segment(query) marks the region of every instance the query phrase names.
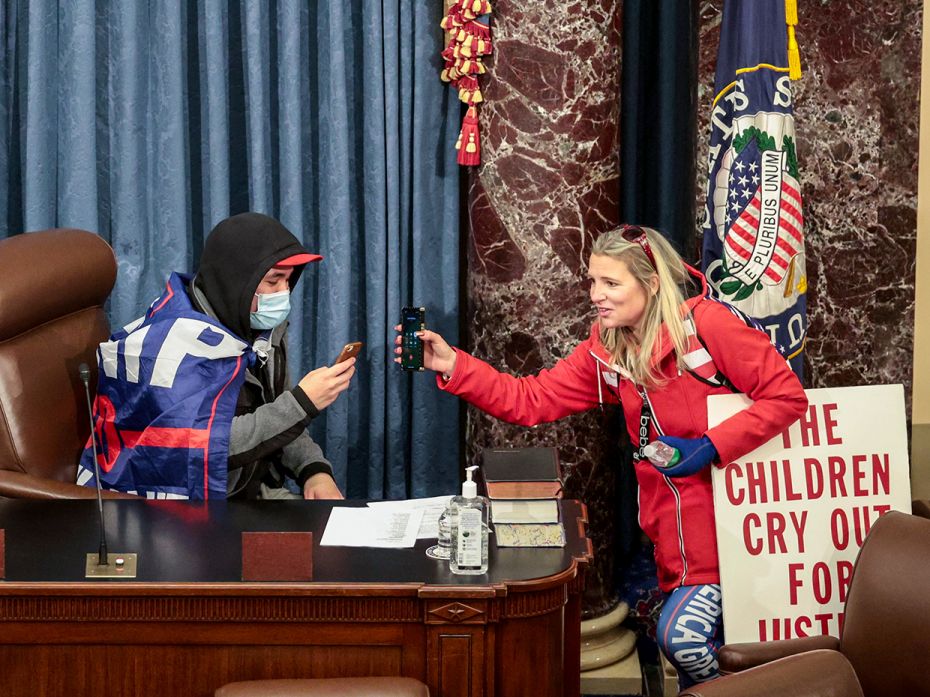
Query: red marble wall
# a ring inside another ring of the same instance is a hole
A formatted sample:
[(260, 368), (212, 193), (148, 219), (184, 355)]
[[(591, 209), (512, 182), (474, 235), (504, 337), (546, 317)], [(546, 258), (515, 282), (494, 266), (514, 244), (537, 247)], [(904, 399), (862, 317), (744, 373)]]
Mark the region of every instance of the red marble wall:
[[(584, 265), (593, 237), (618, 223), (619, 177), (620, 0), (521, 3), (500, 0), (494, 4), (494, 53), (482, 82), (487, 100), (481, 110), (483, 165), (470, 174), (466, 348), (498, 368), (517, 375), (532, 374), (562, 358), (586, 335), (593, 318), (584, 280)], [(796, 130), (805, 208), (809, 297), (808, 382), (811, 387), (902, 382), (910, 395), (915, 261), (918, 109), (921, 0), (800, 0), (798, 32), (804, 76), (795, 86)], [(476, 463), (480, 447), (492, 445), (558, 445), (567, 474), (566, 495), (583, 498), (589, 507), (596, 559), (589, 581), (586, 613), (599, 614), (615, 600), (613, 571), (617, 425), (604, 426), (602, 414), (591, 413), (532, 428), (509, 426), (469, 408), (467, 419), (468, 460)], [(722, 0), (701, 0), (696, 209), (702, 210), (706, 179), (707, 144)]]
[[(809, 388), (868, 384), (903, 383), (910, 400), (916, 241), (917, 172), (922, 0), (800, 0), (797, 33), (804, 77), (793, 84), (798, 153), (805, 210), (809, 322), (806, 375)], [(703, 201), (706, 184), (707, 144), (722, 0), (701, 2), (697, 201)]]
[[(566, 355), (588, 332), (594, 318), (584, 279), (588, 251), (595, 236), (617, 225), (619, 213), (619, 122), (620, 0), (521, 2), (502, 0), (494, 3), (492, 38), (495, 50), (481, 83), (486, 102), (481, 106), (482, 166), (470, 178), (469, 205), (470, 227), (467, 282), (468, 350), (502, 370), (519, 375), (533, 374)], [(591, 606), (608, 610), (607, 589), (612, 588), (611, 561), (614, 470), (607, 462), (610, 439), (595, 413), (532, 428), (510, 426), (469, 408), (467, 434), (469, 462), (476, 462), (481, 447), (496, 445), (558, 445), (567, 480), (567, 495), (586, 499), (597, 559), (589, 584)]]

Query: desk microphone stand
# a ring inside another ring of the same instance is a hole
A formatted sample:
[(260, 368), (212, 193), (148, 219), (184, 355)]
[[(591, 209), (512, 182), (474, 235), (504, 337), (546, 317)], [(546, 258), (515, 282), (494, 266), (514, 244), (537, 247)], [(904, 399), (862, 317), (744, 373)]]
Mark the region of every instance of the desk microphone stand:
[(90, 432), (96, 485), (96, 494), (99, 517), (100, 537), (100, 545), (97, 553), (90, 553), (86, 554), (85, 578), (135, 578), (137, 574), (137, 553), (107, 553), (105, 522), (102, 501), (101, 484), (96, 443), (96, 434), (89, 388), (89, 368), (86, 363), (81, 363), (79, 367), (80, 377), (84, 384), (91, 430)]

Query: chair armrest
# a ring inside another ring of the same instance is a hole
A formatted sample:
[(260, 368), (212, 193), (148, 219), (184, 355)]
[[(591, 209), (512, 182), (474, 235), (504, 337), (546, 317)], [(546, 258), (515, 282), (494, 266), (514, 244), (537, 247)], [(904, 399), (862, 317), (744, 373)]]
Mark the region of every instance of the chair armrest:
[[(0, 496), (11, 498), (46, 499), (83, 499), (96, 498), (96, 489), (83, 486), (72, 483), (36, 477), (25, 473), (7, 470), (0, 470)], [(122, 498), (138, 499), (139, 497), (120, 492), (104, 490), (102, 496), (109, 499)]]
[(788, 656), (819, 649), (839, 650), (839, 640), (831, 636), (814, 636), (802, 638), (760, 642), (727, 644), (721, 648), (718, 658), (721, 674), (735, 673)]
[(912, 501), (912, 514), (924, 518), (930, 518), (930, 500), (922, 499), (916, 499)]
[(679, 693), (679, 697), (766, 697), (770, 695), (801, 697), (863, 697), (863, 693), (852, 666), (841, 653), (830, 650), (815, 650), (790, 656), (739, 673), (726, 676), (694, 686)]

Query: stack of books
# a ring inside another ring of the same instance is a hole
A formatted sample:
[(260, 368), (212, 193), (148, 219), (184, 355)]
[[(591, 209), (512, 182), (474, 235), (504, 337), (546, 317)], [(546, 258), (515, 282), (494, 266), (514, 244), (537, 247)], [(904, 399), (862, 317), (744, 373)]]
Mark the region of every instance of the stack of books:
[(557, 449), (549, 447), (529, 447), (525, 448), (487, 448), (482, 453), (482, 471), (486, 494), (490, 502), (490, 514), (498, 546), (565, 546), (564, 530), (560, 521), (558, 501), (562, 493)]

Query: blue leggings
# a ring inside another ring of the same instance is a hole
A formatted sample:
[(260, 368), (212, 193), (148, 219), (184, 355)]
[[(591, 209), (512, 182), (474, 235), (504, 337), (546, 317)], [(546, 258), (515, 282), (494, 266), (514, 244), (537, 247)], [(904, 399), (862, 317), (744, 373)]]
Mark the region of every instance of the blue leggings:
[(657, 629), (657, 641), (660, 648), (678, 672), (680, 690), (719, 676), (717, 656), (723, 640), (721, 593), (719, 584), (680, 586), (669, 594), (660, 613)]

